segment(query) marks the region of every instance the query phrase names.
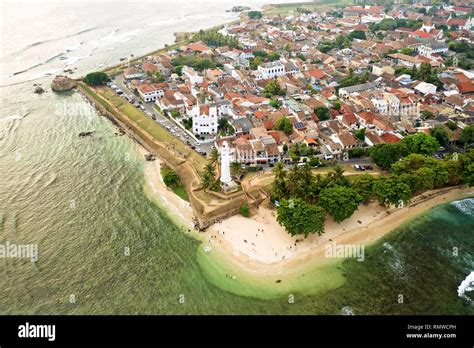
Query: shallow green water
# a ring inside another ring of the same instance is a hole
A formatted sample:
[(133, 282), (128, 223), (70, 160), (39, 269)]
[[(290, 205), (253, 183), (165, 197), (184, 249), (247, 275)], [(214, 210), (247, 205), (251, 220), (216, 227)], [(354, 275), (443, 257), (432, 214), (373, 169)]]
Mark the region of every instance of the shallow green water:
[[(211, 259), (203, 260), (198, 251), (199, 243), (174, 224), (165, 211), (150, 200), (144, 190), (143, 160), (128, 137), (115, 135), (116, 130), (106, 119), (99, 117), (80, 95), (60, 96), (49, 93), (39, 96), (31, 94), (30, 86), (20, 85), (2, 90), (0, 123), (0, 243), (38, 243), (39, 259), (36, 264), (24, 259), (0, 259), (0, 313), (69, 314), (289, 314), (340, 313), (343, 307), (350, 307), (356, 314), (369, 313), (472, 313), (473, 306), (457, 296), (457, 287), (473, 268), (473, 244), (474, 218), (449, 205), (437, 208), (368, 249), (366, 262), (346, 261), (331, 268), (324, 276), (329, 280), (340, 279), (342, 286), (326, 292), (294, 289), (293, 284), (280, 284), (286, 287), (281, 296), (268, 289), (268, 283), (257, 287), (261, 292), (242, 292), (246, 285), (236, 280), (234, 285), (225, 278), (222, 266)], [(462, 257), (454, 258), (448, 255), (453, 246), (458, 246)], [(78, 138), (78, 132), (95, 130), (91, 138)], [(295, 302), (289, 305), (285, 290), (295, 293)], [(382, 245), (386, 241), (397, 251), (395, 256)], [(399, 293), (404, 294), (405, 303), (401, 305), (396, 302)], [(319, 277), (315, 270), (307, 277)], [(402, 269), (394, 268), (400, 262)], [(71, 294), (76, 300), (71, 304)]]

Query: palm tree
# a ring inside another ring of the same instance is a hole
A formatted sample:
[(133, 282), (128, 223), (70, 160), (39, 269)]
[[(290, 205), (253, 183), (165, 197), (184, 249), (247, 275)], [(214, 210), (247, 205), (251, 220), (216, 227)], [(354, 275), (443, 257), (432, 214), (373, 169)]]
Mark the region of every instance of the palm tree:
[(201, 187), (204, 189), (212, 187), (216, 179), (215, 178), (215, 173), (214, 166), (210, 163), (208, 164), (207, 164), (204, 170), (201, 175)]
[(348, 180), (344, 175), (344, 169), (340, 166), (336, 166), (334, 169), (327, 174), (327, 177), (331, 186), (339, 185), (342, 186), (347, 186), (348, 184)]
[(273, 189), (272, 191), (273, 195), (279, 199), (286, 197), (288, 192), (287, 185), (286, 181), (287, 173), (284, 169), (282, 162), (278, 162), (275, 166), (274, 172), (275, 174), (275, 178), (273, 184)]
[(210, 164), (214, 165), (215, 164), (218, 162), (219, 154), (217, 149), (213, 149), (210, 154)]
[(232, 174), (237, 176), (240, 172), (242, 170), (242, 166), (240, 162), (235, 161), (231, 163), (231, 170)]

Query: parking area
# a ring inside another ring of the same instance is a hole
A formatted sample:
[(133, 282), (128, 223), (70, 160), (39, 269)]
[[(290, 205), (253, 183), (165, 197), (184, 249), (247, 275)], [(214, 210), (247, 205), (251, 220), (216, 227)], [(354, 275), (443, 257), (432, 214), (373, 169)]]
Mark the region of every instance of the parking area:
[(177, 126), (175, 122), (156, 110), (154, 102), (149, 102), (147, 103), (141, 100), (140, 97), (133, 93), (125, 84), (123, 74), (121, 74), (114, 77), (108, 85), (118, 95), (122, 97), (137, 108), (140, 109), (152, 119), (168, 130), (168, 132), (201, 155), (206, 156), (211, 152), (214, 147), (212, 143), (202, 143), (195, 140), (191, 137), (181, 128)]

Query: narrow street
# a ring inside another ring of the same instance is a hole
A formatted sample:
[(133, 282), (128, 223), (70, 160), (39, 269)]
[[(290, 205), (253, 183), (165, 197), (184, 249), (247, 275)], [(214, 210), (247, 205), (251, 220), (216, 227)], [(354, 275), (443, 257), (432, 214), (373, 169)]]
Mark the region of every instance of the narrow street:
[(213, 143), (198, 143), (171, 120), (162, 113), (157, 111), (155, 108), (156, 103), (152, 102), (146, 103), (140, 99), (140, 97), (132, 92), (124, 83), (124, 78), (123, 73), (112, 78), (112, 84), (116, 85), (118, 88), (124, 92), (123, 97), (128, 96), (132, 96), (135, 100), (135, 102), (139, 102), (141, 106), (143, 106), (145, 110), (142, 111), (154, 114), (156, 118), (156, 122), (160, 124), (164, 127), (174, 136), (180, 140), (184, 143), (189, 146), (195, 146), (195, 150), (199, 153), (209, 155), (212, 150)]

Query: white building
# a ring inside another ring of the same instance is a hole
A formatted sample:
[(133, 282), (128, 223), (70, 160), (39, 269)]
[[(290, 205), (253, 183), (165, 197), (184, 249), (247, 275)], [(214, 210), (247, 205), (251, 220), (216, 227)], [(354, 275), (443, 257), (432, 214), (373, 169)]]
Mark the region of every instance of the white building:
[(286, 75), (285, 66), (279, 61), (273, 61), (275, 62), (271, 62), (263, 64), (258, 66), (258, 70), (262, 75), (263, 79), (271, 79), (280, 76)]
[(194, 69), (190, 67), (185, 66), (182, 68), (182, 72), (185, 77), (186, 78), (193, 84), (199, 84), (203, 82), (203, 76), (199, 75)]
[(164, 96), (164, 90), (159, 85), (155, 84), (143, 84), (137, 87), (137, 89), (139, 94), (142, 99), (146, 102), (154, 101)]
[(227, 184), (231, 182), (232, 181), (230, 173), (230, 167), (231, 159), (229, 147), (227, 141), (224, 141), (223, 145), (221, 149), (221, 165), (220, 163), (221, 173), (220, 180), (223, 184)]
[(420, 93), (424, 95), (431, 94), (435, 94), (437, 89), (438, 88), (434, 85), (429, 83), (423, 82), (421, 82), (415, 86), (414, 89)]
[(429, 43), (426, 43), (418, 46), (417, 49), (419, 55), (427, 57), (432, 57), (433, 54), (442, 54), (448, 51), (448, 45), (443, 42), (433, 42)]
[(212, 135), (217, 133), (218, 127), (218, 109), (216, 106), (204, 105), (195, 105), (192, 109), (191, 113), (192, 121), (192, 129), (194, 134), (201, 135)]

